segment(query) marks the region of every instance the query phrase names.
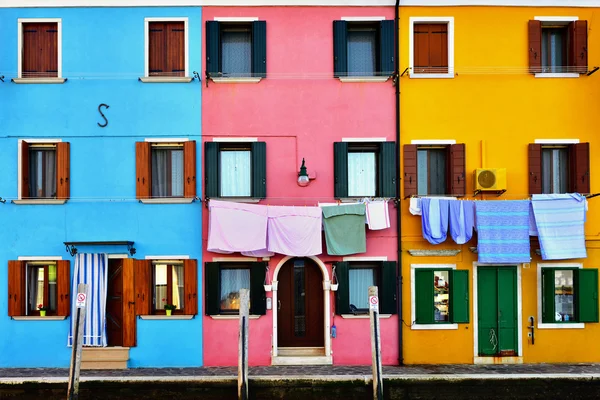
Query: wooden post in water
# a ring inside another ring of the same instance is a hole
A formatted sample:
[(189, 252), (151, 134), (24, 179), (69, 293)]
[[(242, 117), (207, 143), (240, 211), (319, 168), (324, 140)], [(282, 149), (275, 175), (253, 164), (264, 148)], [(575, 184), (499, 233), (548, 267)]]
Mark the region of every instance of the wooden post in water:
[(238, 364), (238, 400), (248, 400), (248, 336), (249, 300), (249, 289), (240, 289), (239, 323)]
[[(67, 400), (77, 400), (79, 393), (79, 383), (83, 335), (87, 304), (87, 284), (79, 284), (77, 290), (76, 307), (74, 311), (75, 315), (75, 321), (72, 341), (72, 353), (70, 365)], [(83, 293), (83, 302), (81, 296)]]
[(380, 333), (379, 322), (379, 309), (378, 286), (370, 286), (368, 289), (369, 303), (370, 325), (372, 360), (373, 386), (373, 400), (383, 400), (383, 385), (382, 376), (381, 353)]

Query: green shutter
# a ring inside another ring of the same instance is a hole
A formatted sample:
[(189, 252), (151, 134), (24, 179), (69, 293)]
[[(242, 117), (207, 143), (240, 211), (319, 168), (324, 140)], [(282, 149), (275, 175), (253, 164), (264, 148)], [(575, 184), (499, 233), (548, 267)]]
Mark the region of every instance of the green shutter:
[(334, 77), (343, 77), (347, 75), (348, 64), (347, 59), (347, 21), (333, 21), (333, 30), (334, 52)]
[(346, 314), (350, 314), (349, 299), (349, 262), (337, 262), (335, 265), (336, 269), (335, 269), (338, 286), (336, 293), (336, 315)]
[(396, 147), (395, 142), (380, 142), (380, 151), (379, 156), (380, 158), (378, 167), (379, 169), (378, 177), (379, 181), (379, 197), (396, 198)]
[(578, 322), (598, 322), (598, 269), (579, 269), (577, 274), (578, 284)]
[(220, 272), (219, 263), (215, 262), (207, 262), (205, 265), (205, 315), (216, 315), (220, 313)]
[(266, 21), (254, 21), (252, 31), (252, 76), (264, 78), (266, 77)]
[(206, 70), (212, 77), (216, 77), (220, 76), (220, 27), (218, 21), (206, 21)]
[(415, 269), (415, 283), (414, 287), (416, 308), (415, 323), (420, 324), (429, 324), (434, 323), (434, 283), (433, 270), (428, 268), (421, 269)]
[(393, 20), (385, 20), (380, 22), (380, 49), (379, 53), (380, 59), (379, 58), (380, 76), (391, 76), (395, 70), (394, 55), (395, 51), (394, 42), (394, 36), (395, 24)]
[(250, 277), (250, 314), (255, 315), (266, 315), (266, 293), (264, 289), (264, 284), (267, 262), (256, 262), (251, 264)]
[(205, 179), (205, 191), (204, 196), (210, 198), (220, 197), (219, 188), (219, 143), (213, 142), (205, 142), (205, 165), (204, 169)]
[(257, 198), (266, 198), (266, 142), (251, 142), (252, 164), (252, 197)]
[(334, 198), (344, 198), (348, 197), (348, 142), (334, 142)]
[(397, 263), (393, 261), (382, 262), (381, 281), (379, 284), (380, 290), (379, 296), (380, 310), (381, 314), (397, 314)]
[(555, 291), (554, 284), (555, 274), (553, 269), (547, 268), (542, 268), (542, 323), (552, 323), (556, 322), (555, 317), (555, 307), (554, 303), (555, 297)]
[(456, 323), (469, 323), (469, 291), (468, 270), (451, 270), (450, 287), (450, 312), (451, 322)]

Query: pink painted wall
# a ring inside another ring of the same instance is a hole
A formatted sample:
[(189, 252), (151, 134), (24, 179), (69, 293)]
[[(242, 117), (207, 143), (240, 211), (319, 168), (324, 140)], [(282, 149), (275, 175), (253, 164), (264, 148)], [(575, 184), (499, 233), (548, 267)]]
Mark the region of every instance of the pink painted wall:
[[(208, 89), (203, 82), (202, 111), (203, 141), (212, 141), (213, 137), (251, 137), (267, 143), (267, 199), (260, 204), (316, 206), (318, 202), (333, 202), (333, 143), (345, 137), (384, 137), (389, 141), (395, 141), (394, 89), (391, 83), (342, 83), (333, 77), (333, 21), (349, 16), (383, 16), (387, 19), (394, 19), (394, 7), (203, 7), (203, 17), (205, 21), (220, 17), (256, 17), (267, 22), (267, 78), (256, 84), (209, 83)], [(332, 315), (338, 334), (332, 341), (334, 364), (370, 364), (369, 320), (345, 319)], [(214, 320), (204, 315), (204, 365), (237, 365), (237, 321)], [(268, 310), (266, 316), (250, 321), (249, 360), (251, 365), (269, 365), (271, 361), (272, 312)], [(397, 260), (396, 208), (390, 203), (391, 228), (381, 231), (367, 231), (367, 252), (358, 256), (387, 256), (389, 260)], [(383, 364), (398, 364), (397, 316), (381, 321)], [(302, 189), (296, 183), (298, 170), (304, 156), (310, 174), (316, 173), (318, 177)], [(208, 211), (203, 216), (203, 248), (206, 249)], [(319, 257), (326, 263), (330, 274), (332, 262), (342, 260), (325, 254)], [(269, 262), (271, 275), (281, 257), (276, 255)], [(204, 251), (203, 258), (207, 262), (220, 255)], [(332, 294), (332, 314), (336, 311)]]

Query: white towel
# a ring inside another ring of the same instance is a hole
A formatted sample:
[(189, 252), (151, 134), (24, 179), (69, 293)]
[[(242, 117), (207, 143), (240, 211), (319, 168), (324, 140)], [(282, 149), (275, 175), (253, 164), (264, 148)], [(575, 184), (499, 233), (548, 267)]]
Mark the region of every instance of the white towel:
[(420, 215), (422, 214), (421, 209), (421, 198), (417, 197), (411, 197), (410, 200), (409, 212), (413, 215)]
[(388, 205), (388, 200), (378, 200), (366, 203), (366, 217), (368, 225), (370, 230), (379, 230), (386, 229), (390, 227), (390, 223)]

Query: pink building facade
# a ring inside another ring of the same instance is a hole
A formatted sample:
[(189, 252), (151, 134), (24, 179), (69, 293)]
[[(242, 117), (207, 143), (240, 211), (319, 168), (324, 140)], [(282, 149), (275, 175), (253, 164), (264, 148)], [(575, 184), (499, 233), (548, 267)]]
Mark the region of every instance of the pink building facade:
[[(262, 276), (265, 284), (264, 306), (257, 307), (256, 294), (251, 294), (251, 318), (249, 324), (249, 365), (300, 364), (362, 365), (371, 363), (369, 318), (363, 307), (348, 307), (348, 299), (338, 298), (350, 281), (358, 281), (366, 270), (369, 282), (382, 287), (386, 280), (395, 280), (397, 253), (397, 209), (393, 201), (396, 196), (381, 190), (391, 182), (382, 182), (383, 174), (395, 183), (396, 177), (382, 171), (386, 162), (396, 171), (396, 153), (383, 155), (383, 148), (395, 149), (395, 91), (388, 66), (393, 55), (384, 36), (394, 20), (394, 7), (333, 7), (259, 6), (255, 7), (203, 7), (205, 45), (203, 51), (205, 81), (202, 86), (203, 195), (207, 205), (213, 200), (238, 202), (245, 205), (315, 207), (327, 203), (356, 203), (358, 197), (387, 201), (390, 225), (387, 229), (371, 230), (366, 226), (366, 252), (329, 256), (324, 238), (322, 254), (304, 257), (275, 254), (269, 257), (248, 257), (239, 253), (225, 254), (207, 251), (210, 213), (208, 206), (203, 209), (204, 310), (203, 314), (204, 366), (237, 366), (238, 319), (234, 304), (226, 301), (228, 288), (236, 285), (226, 279), (248, 281), (248, 275), (238, 274), (236, 269), (248, 266), (253, 282)], [(346, 154), (372, 153), (375, 167), (375, 184), (362, 196), (355, 196), (346, 189), (335, 189), (341, 179), (336, 175), (356, 172)], [(398, 365), (398, 317), (395, 308), (391, 313), (381, 312), (382, 361), (384, 365)], [(242, 168), (248, 161), (244, 151), (251, 160), (250, 184), (247, 188), (223, 184), (225, 168)], [(310, 181), (306, 187), (298, 184), (299, 170), (304, 158)], [(396, 304), (395, 281), (394, 293), (386, 292), (388, 307)], [(346, 159), (345, 166), (337, 170), (335, 157)], [(253, 230), (240, 224), (240, 232), (251, 234)], [(249, 61), (238, 57), (249, 51)], [(335, 148), (334, 143), (346, 143)]]

